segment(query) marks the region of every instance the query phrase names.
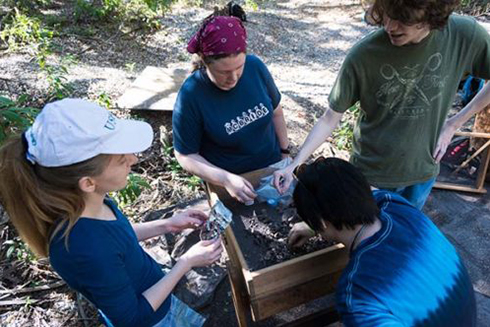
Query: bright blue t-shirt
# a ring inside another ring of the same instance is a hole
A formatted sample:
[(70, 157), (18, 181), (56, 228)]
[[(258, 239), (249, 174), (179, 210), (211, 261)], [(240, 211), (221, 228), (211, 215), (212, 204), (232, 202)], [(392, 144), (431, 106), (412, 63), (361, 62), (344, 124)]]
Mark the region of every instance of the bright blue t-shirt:
[(175, 150), (185, 155), (198, 153), (213, 164), (227, 171), (238, 174), (265, 167), (282, 159), (281, 158), (279, 142), (275, 132), (273, 121), (273, 111), (279, 105), (281, 96), (266, 65), (257, 57), (252, 55), (247, 55), (242, 76), (233, 89), (227, 91), (219, 89), (215, 84), (211, 82), (204, 69), (195, 72), (187, 78), (179, 92), (173, 113), (173, 137)]
[(79, 219), (70, 232), (68, 240), (68, 251), (65, 245), (65, 240), (61, 237), (62, 231), (53, 237), (49, 250), (51, 264), (55, 270), (66, 282), (69, 286), (82, 294), (107, 316), (115, 326), (152, 326), (164, 318), (170, 307), (170, 296), (155, 312), (142, 293), (165, 276), (158, 264), (141, 248), (133, 229), (125, 216), (120, 212), (111, 200), (104, 201), (113, 211), (117, 219), (112, 221), (99, 220), (86, 218)]
[(358, 247), (354, 250), (337, 286), (337, 308), (345, 326), (378, 327), (382, 326), (471, 327), (476, 325), (476, 308), (474, 292), (468, 273), (461, 259), (453, 246), (429, 219), (400, 196), (386, 191), (375, 191), (373, 194), (381, 211), (379, 218), (383, 226), (376, 234), (360, 243)]

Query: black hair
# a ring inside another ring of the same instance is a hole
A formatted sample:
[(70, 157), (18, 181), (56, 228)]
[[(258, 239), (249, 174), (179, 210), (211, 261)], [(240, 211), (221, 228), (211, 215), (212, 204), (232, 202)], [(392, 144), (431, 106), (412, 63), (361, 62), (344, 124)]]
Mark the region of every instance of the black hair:
[(316, 232), (322, 232), (325, 228), (325, 222), (332, 224), (337, 230), (348, 229), (354, 229), (357, 224), (372, 224), (379, 213), (379, 209), (372, 195), (369, 183), (362, 173), (355, 167), (346, 161), (338, 158), (326, 158), (320, 157), (311, 164), (299, 166), (295, 172), (298, 182), (293, 194), (293, 198), (299, 215), (303, 221)]

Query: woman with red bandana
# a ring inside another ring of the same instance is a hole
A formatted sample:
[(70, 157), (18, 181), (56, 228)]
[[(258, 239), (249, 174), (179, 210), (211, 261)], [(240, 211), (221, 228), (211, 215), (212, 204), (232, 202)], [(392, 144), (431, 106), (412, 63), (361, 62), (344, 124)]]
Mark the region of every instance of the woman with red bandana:
[(206, 19), (197, 33), (193, 36), (188, 44), (187, 50), (198, 58), (194, 65), (194, 71), (187, 79), (181, 88), (174, 108), (173, 123), (174, 146), (176, 158), (184, 169), (213, 184), (223, 186), (231, 196), (244, 203), (251, 203), (256, 195), (252, 185), (238, 174), (265, 167), (278, 161), (289, 154), (287, 132), (283, 112), (280, 104), (281, 96), (268, 69), (260, 59), (253, 55), (246, 55), (247, 34), (242, 22), (235, 17), (218, 16)]

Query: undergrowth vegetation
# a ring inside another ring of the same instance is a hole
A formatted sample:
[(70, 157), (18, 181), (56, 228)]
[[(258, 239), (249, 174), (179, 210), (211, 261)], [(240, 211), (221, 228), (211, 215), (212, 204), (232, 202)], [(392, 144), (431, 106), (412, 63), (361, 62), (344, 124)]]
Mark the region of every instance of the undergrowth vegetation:
[[(97, 33), (93, 28), (84, 28), (91, 25), (101, 29), (105, 28), (120, 30), (152, 30), (160, 28), (159, 19), (169, 10), (173, 0), (84, 0), (62, 1), (50, 0), (20, 1), (4, 0), (0, 6), (0, 50), (7, 53), (20, 52), (29, 54), (37, 65), (40, 76), (46, 80), (47, 86), (39, 103), (44, 103), (72, 96), (74, 88), (68, 80), (69, 70), (77, 61), (76, 54), (62, 52), (56, 44), (55, 39), (61, 37), (66, 30), (86, 36)], [(33, 99), (27, 94), (23, 94), (16, 99), (11, 95), (0, 91), (0, 145), (9, 137), (25, 130), (33, 121), (39, 110), (30, 106)], [(126, 188), (114, 194), (114, 198), (123, 206), (135, 201), (144, 189), (151, 187), (145, 178), (137, 174), (131, 174), (128, 178), (128, 184)], [(95, 101), (109, 109), (114, 107), (110, 97), (102, 91)], [(172, 170), (178, 171), (178, 164), (173, 157), (169, 162)], [(61, 9), (65, 16), (55, 15), (51, 13), (50, 9)], [(172, 156), (173, 152), (166, 155)]]

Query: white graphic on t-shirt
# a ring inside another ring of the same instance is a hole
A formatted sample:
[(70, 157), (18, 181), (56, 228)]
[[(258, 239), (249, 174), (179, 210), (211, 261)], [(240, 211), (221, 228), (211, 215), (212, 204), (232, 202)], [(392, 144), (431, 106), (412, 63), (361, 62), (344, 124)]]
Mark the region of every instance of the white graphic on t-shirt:
[(269, 109), (263, 104), (259, 103), (260, 104), (252, 109), (248, 109), (245, 113), (245, 111), (239, 116), (224, 124), (225, 129), (228, 135), (235, 133), (244, 127), (257, 120), (265, 116), (269, 113)]
[(410, 117), (416, 117), (424, 115), (427, 110), (431, 107), (431, 102), (441, 97), (443, 88), (445, 87), (448, 76), (442, 76), (441, 66), (442, 60), (442, 55), (438, 52), (429, 57), (425, 65), (416, 64), (412, 66), (405, 66), (398, 70), (390, 64), (384, 64), (380, 69), (380, 74), (387, 82), (382, 85), (376, 93), (378, 105), (385, 107), (393, 114), (397, 116)]

